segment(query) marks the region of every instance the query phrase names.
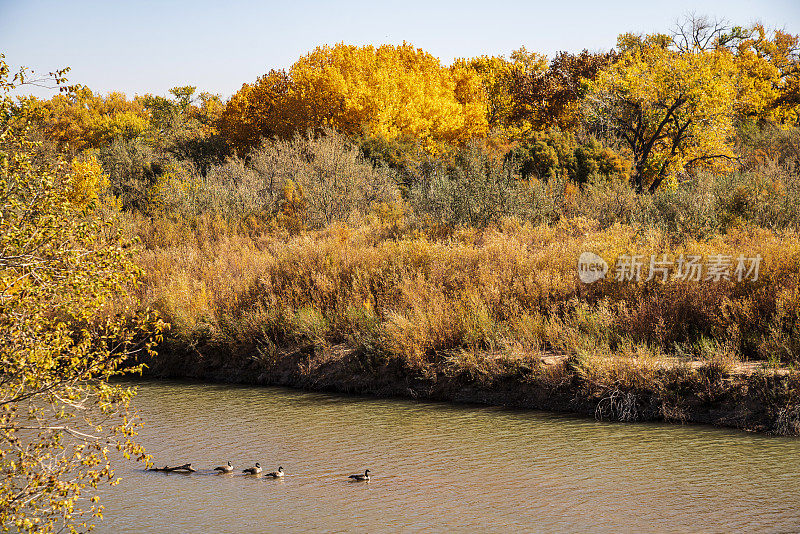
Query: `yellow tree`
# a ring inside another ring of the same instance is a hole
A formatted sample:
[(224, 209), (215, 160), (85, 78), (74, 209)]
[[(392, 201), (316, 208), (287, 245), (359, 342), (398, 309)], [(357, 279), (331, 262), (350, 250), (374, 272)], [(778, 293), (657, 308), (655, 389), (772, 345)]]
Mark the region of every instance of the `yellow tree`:
[(523, 47), (511, 54), (510, 61), (501, 56), (483, 56), (467, 59), (459, 59), (454, 62), (454, 67), (464, 68), (474, 71), (479, 76), (485, 97), (487, 122), (490, 128), (504, 130), (510, 137), (515, 137), (514, 132), (508, 131), (512, 126), (512, 114), (514, 110), (514, 85), (517, 78), (523, 76), (534, 76), (538, 73), (544, 72), (547, 68), (546, 56), (535, 53), (530, 53)]
[(191, 116), (201, 124), (204, 135), (213, 135), (218, 133), (218, 126), (225, 107), (220, 95), (202, 91), (199, 95), (200, 105), (191, 109), (190, 112)]
[(4, 531), (45, 532), (82, 530), (102, 509), (92, 491), (100, 482), (116, 480), (109, 453), (112, 448), (129, 457), (143, 458), (144, 452), (134, 441), (136, 422), (128, 410), (132, 389), (108, 383), (108, 379), (123, 372), (130, 350), (149, 350), (149, 343), (137, 344), (137, 320), (107, 313), (107, 303), (120, 294), (124, 295), (138, 273), (121, 241), (97, 207), (94, 188), (103, 180), (95, 161), (46, 168), (33, 157), (31, 144), (16, 125), (27, 123), (25, 107), (14, 106), (6, 93), (25, 81), (25, 70), (13, 77), (0, 54), (0, 240), (0, 526)]
[(442, 66), (437, 58), (408, 44), (398, 46), (362, 47), (339, 44), (333, 47), (322, 46), (296, 61), (288, 72), (272, 71), (258, 80), (255, 85), (245, 85), (228, 103), (221, 122), (221, 132), (240, 153), (256, 145), (261, 136), (289, 137), (296, 132), (319, 131), (329, 127), (350, 135), (363, 133), (389, 141), (405, 138), (419, 140), (426, 149), (433, 150), (437, 143), (457, 143), (485, 133), (487, 129), (484, 98), (479, 79), (475, 72), (458, 65), (449, 68)]
[(31, 97), (25, 102), (29, 117), (44, 130), (48, 138), (57, 141), (61, 148), (67, 148), (75, 151), (87, 148), (96, 148), (104, 145), (116, 138), (134, 138), (145, 132), (149, 126), (149, 116), (140, 99), (128, 100), (123, 93), (113, 92), (104, 97), (85, 87), (81, 87), (64, 94), (59, 94), (47, 101)]
[(249, 150), (258, 145), (262, 137), (272, 137), (289, 138), (293, 133), (296, 120), (290, 106), (290, 94), (291, 80), (284, 70), (272, 70), (265, 75), (258, 78), (254, 84), (243, 84), (240, 90), (232, 96), (226, 105), (220, 117), (219, 126), (220, 133), (233, 148), (242, 156)]
[(733, 155), (730, 143), (733, 132), (733, 116), (737, 93), (735, 82), (736, 68), (731, 54), (726, 50), (676, 50), (669, 47), (670, 38), (658, 35), (640, 39), (630, 35), (622, 35), (618, 43), (623, 52), (616, 62), (600, 72), (587, 100), (594, 117), (601, 126), (617, 134), (627, 145), (631, 152), (633, 161), (632, 184), (639, 193), (647, 186), (652, 193), (668, 178), (690, 168), (701, 166), (714, 167), (724, 166)]
[(736, 66), (737, 100), (737, 112), (741, 117), (759, 120), (768, 119), (779, 123), (800, 124), (800, 100), (798, 90), (800, 86), (800, 37), (778, 30), (768, 32), (763, 25), (757, 24), (748, 29), (734, 28), (729, 32), (720, 36), (720, 46), (725, 46), (733, 52)]
[(702, 50), (727, 49), (733, 54), (736, 67), (736, 80), (737, 92), (736, 110), (738, 118), (749, 120), (768, 120), (780, 123), (797, 123), (800, 118), (798, 87), (800, 83), (800, 37), (780, 30), (769, 30), (757, 23), (749, 27), (736, 26), (728, 27), (724, 21), (712, 19), (705, 16), (689, 15), (677, 23), (668, 43), (680, 52), (687, 52)]

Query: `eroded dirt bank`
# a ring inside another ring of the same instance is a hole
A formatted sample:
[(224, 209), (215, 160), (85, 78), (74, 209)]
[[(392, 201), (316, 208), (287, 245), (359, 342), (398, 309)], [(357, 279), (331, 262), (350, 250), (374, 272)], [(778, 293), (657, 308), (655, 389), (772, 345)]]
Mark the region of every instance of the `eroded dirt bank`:
[(183, 378), (230, 383), (285, 386), (313, 391), (471, 403), (571, 413), (600, 419), (626, 422), (649, 421), (707, 424), (780, 435), (800, 435), (800, 373), (766, 368), (753, 364), (727, 367), (717, 363), (663, 363), (654, 365), (614, 364), (600, 370), (576, 359), (563, 357), (512, 358), (488, 355), (460, 355), (421, 367), (412, 367), (397, 359), (383, 358), (342, 345), (324, 346), (296, 344), (271, 350), (232, 354), (209, 347), (175, 348), (161, 351), (157, 358), (148, 362), (144, 376), (150, 378)]

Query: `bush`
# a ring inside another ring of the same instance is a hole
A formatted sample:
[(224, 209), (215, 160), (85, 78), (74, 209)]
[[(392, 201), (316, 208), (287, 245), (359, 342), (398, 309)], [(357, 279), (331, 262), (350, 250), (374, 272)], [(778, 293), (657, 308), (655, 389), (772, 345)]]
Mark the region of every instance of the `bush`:
[[(538, 227), (509, 218), (486, 230), (465, 229), (451, 233), (445, 240), (433, 240), (422, 236), (377, 238), (371, 226), (347, 227), (341, 224), (291, 237), (275, 233), (254, 239), (236, 236), (188, 250), (182, 246), (143, 254), (141, 262), (148, 274), (148, 295), (164, 295), (163, 312), (189, 333), (201, 327), (227, 343), (260, 338), (264, 331), (273, 333), (272, 342), (295, 338), (351, 342), (419, 364), (452, 350), (503, 351), (547, 351), (583, 357), (648, 354), (655, 358), (681, 356), (707, 358), (710, 339), (730, 359), (764, 358), (770, 355), (784, 362), (799, 362), (797, 338), (800, 310), (796, 274), (800, 266), (800, 243), (797, 232), (776, 236), (764, 230), (736, 230), (710, 241), (687, 240), (676, 245), (655, 229), (642, 236), (631, 227), (617, 224), (603, 230), (595, 220), (576, 218)], [(651, 254), (760, 254), (764, 261), (758, 282), (614, 282), (613, 263), (620, 254), (634, 251), (647, 257)], [(591, 249), (609, 261), (612, 272), (609, 279), (587, 286), (576, 280), (575, 267), (579, 253)], [(235, 340), (228, 339), (229, 331), (237, 332)]]
[(98, 155), (104, 170), (109, 176), (110, 192), (121, 200), (123, 208), (129, 210), (133, 209), (146, 213), (150, 209), (148, 192), (162, 172), (166, 161), (150, 146), (141, 138), (137, 138), (129, 140), (118, 138), (98, 151)]
[(490, 154), (481, 143), (473, 142), (457, 152), (452, 162), (448, 164), (443, 161), (431, 161), (421, 167), (421, 173), (414, 180), (409, 197), (409, 202), (417, 213), (439, 224), (452, 227), (466, 225), (482, 228), (514, 212), (518, 186), (517, 179), (510, 163)]
[(204, 176), (197, 173), (188, 181), (188, 186), (169, 188), (170, 194), (166, 201), (170, 208), (166, 214), (191, 219), (210, 213), (216, 214), (234, 226), (252, 218), (266, 222), (273, 221), (280, 225), (298, 230), (307, 227), (320, 227), (334, 222), (347, 220), (352, 215), (366, 215), (374, 203), (398, 201), (399, 192), (392, 172), (385, 168), (375, 167), (362, 156), (358, 148), (352, 145), (342, 136), (329, 130), (326, 135), (310, 138), (298, 136), (291, 141), (277, 140), (264, 140), (258, 149), (252, 151), (248, 159), (233, 157), (218, 165), (212, 166)]

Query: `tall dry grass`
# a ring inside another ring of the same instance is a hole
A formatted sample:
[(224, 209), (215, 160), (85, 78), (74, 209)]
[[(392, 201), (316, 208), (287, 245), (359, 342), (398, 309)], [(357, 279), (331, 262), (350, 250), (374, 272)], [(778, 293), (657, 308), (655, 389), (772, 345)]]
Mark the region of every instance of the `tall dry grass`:
[[(557, 354), (579, 358), (618, 358), (642, 362), (667, 358), (711, 360), (722, 354), (726, 360), (763, 359), (794, 363), (800, 358), (800, 240), (796, 232), (746, 228), (702, 241), (690, 239), (676, 245), (663, 230), (636, 231), (632, 226), (616, 224), (604, 228), (597, 220), (575, 217), (551, 225), (534, 225), (509, 218), (485, 230), (461, 229), (442, 237), (411, 228), (398, 227), (398, 219), (378, 213), (353, 226), (341, 223), (297, 235), (282, 230), (258, 235), (220, 232), (211, 240), (201, 238), (150, 246), (138, 256), (145, 275), (140, 295), (142, 303), (156, 307), (173, 326), (172, 335), (188, 344), (204, 341), (231, 351), (254, 351), (260, 346), (291, 342), (344, 343), (420, 365), (465, 352), (510, 355)], [(757, 282), (622, 282), (606, 279), (587, 286), (578, 280), (576, 267), (579, 254), (591, 250), (612, 263), (620, 254), (695, 254), (762, 255), (761, 274)]]

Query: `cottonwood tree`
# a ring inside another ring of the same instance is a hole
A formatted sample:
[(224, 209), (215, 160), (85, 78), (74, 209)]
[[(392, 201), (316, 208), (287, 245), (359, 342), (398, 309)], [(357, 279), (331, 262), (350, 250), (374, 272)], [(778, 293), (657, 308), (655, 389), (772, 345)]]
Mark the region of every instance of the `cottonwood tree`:
[(800, 125), (800, 37), (780, 30), (769, 31), (760, 23), (748, 28), (737, 27), (720, 37), (725, 46), (733, 55), (737, 70), (736, 76), (737, 94), (737, 117), (757, 121), (770, 121), (781, 124)]
[[(135, 441), (137, 421), (128, 408), (134, 390), (107, 382), (122, 372), (132, 351), (148, 351), (151, 347), (141, 328), (146, 324), (156, 333), (162, 326), (157, 318), (110, 312), (107, 304), (127, 291), (139, 272), (100, 208), (97, 195), (85, 190), (85, 184), (102, 184), (102, 180), (82, 178), (83, 182), (76, 197), (76, 167), (56, 164), (48, 167), (33, 160), (24, 129), (26, 110), (8, 98), (9, 91), (32, 80), (24, 69), (12, 76), (2, 54), (0, 57), (0, 290), (0, 528), (25, 532), (83, 531), (102, 508), (92, 490), (102, 482), (116, 480), (110, 457), (112, 449), (127, 457), (146, 458), (143, 450)], [(62, 86), (64, 70), (50, 78)], [(78, 167), (82, 175), (92, 172), (92, 165)]]
[(724, 19), (716, 19), (692, 13), (677, 20), (671, 34), (672, 45), (680, 52), (688, 52), (706, 50), (711, 50), (733, 38), (740, 34), (730, 27)]
[(291, 108), (293, 104), (290, 92), (292, 88), (291, 79), (285, 70), (274, 70), (260, 77), (252, 84), (243, 84), (240, 90), (231, 97), (221, 115), (219, 126), (221, 134), (240, 156), (244, 156), (251, 149), (259, 145), (262, 138), (290, 138), (296, 130), (293, 121), (296, 111)]
[(730, 141), (733, 134), (733, 116), (737, 94), (735, 82), (736, 68), (731, 53), (722, 49), (705, 50), (699, 48), (683, 51), (670, 47), (671, 39), (663, 34), (642, 38), (628, 34), (619, 37), (618, 45), (622, 54), (615, 62), (600, 72), (587, 98), (591, 116), (599, 127), (620, 137), (631, 151), (633, 162), (631, 182), (638, 193), (646, 188), (652, 193), (669, 177), (696, 166), (720, 167), (733, 157)]
[(311, 130), (319, 133), (329, 127), (348, 135), (358, 135), (365, 131), (371, 136), (389, 141), (400, 139), (416, 139), (425, 149), (433, 150), (437, 144), (461, 142), (485, 134), (488, 128), (485, 111), (486, 106), (480, 80), (473, 70), (457, 65), (450, 68), (443, 66), (437, 58), (408, 44), (361, 47), (339, 44), (333, 47), (323, 46), (300, 58), (288, 71), (273, 71), (262, 77), (253, 85), (246, 84), (230, 100), (222, 117), (221, 132), (240, 154), (256, 146), (261, 137), (276, 136), (286, 138)]
[(513, 104), (510, 114), (511, 121), (527, 123), (535, 129), (539, 130), (554, 126), (566, 129), (573, 128), (583, 121), (581, 102), (588, 87), (587, 82), (593, 80), (600, 70), (611, 63), (615, 57), (613, 53), (591, 53), (585, 50), (578, 54), (563, 52), (558, 53), (547, 69), (516, 69), (511, 72), (511, 96)]
[(528, 51), (522, 46), (520, 49), (513, 51), (509, 59), (499, 56), (482, 56), (466, 59), (459, 59), (454, 62), (455, 66), (470, 69), (478, 74), (485, 96), (487, 121), (490, 128), (502, 130), (513, 138), (519, 129), (512, 119), (515, 104), (514, 91), (520, 77), (533, 77), (547, 69), (546, 56)]
[(735, 81), (737, 89), (736, 114), (738, 120), (769, 121), (786, 124), (798, 124), (800, 118), (800, 37), (781, 30), (769, 30), (759, 23), (747, 27), (730, 25), (723, 20), (691, 14), (677, 21), (671, 36), (671, 46), (681, 52), (706, 51), (724, 49), (733, 55), (736, 68)]
[(56, 142), (61, 150), (79, 151), (89, 148), (97, 148), (107, 145), (115, 139), (129, 140), (142, 135), (149, 127), (149, 115), (140, 99), (129, 100), (122, 92), (113, 92), (103, 96), (86, 87), (73, 86), (69, 91), (60, 93), (47, 100), (33, 97), (25, 97), (24, 104), (26, 115), (34, 126), (42, 130), (48, 138)]

